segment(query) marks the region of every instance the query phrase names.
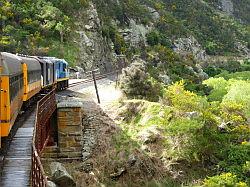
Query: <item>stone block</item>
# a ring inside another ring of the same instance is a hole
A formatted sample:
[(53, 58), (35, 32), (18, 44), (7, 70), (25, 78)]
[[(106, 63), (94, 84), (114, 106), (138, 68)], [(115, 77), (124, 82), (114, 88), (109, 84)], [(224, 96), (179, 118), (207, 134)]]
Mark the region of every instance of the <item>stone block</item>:
[(65, 126), (61, 128), (58, 128), (58, 131), (62, 133), (67, 133), (67, 134), (71, 133), (82, 132), (82, 127), (77, 125), (78, 126), (74, 125), (76, 126), (71, 125), (73, 126)]
[(58, 145), (60, 149), (62, 147), (67, 147), (67, 142), (63, 141), (59, 141)]
[(80, 147), (81, 149), (82, 145), (81, 142), (72, 141), (68, 141), (70, 142), (67, 142), (67, 145), (70, 147)]
[(63, 101), (65, 102), (61, 102), (57, 104), (57, 108), (60, 109), (64, 109), (65, 110), (67, 108), (81, 108), (79, 109), (83, 108), (83, 106), (82, 102), (72, 101)]
[(62, 153), (58, 153), (58, 157), (65, 158), (81, 158), (82, 157), (82, 153), (80, 152), (60, 152)]

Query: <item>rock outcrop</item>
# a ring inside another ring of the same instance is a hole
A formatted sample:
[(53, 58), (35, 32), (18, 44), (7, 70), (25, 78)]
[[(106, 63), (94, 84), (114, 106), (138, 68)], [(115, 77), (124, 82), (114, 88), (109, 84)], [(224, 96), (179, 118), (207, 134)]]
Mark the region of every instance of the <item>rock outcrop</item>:
[(93, 69), (99, 68), (101, 72), (110, 72), (113, 68), (112, 63), (114, 60), (113, 52), (112, 51), (110, 41), (102, 37), (101, 30), (101, 23), (96, 9), (94, 5), (90, 3), (89, 7), (87, 11), (81, 11), (77, 17), (78, 21), (78, 29), (76, 32), (78, 36), (76, 41), (79, 45), (79, 65), (86, 71)]
[(139, 137), (141, 141), (145, 144), (153, 143), (160, 139), (161, 138), (161, 134), (160, 129), (156, 126), (152, 125), (154, 126), (151, 126), (147, 128), (141, 132), (139, 133)]
[[(59, 186), (60, 187), (75, 187), (76, 185), (76, 184), (73, 179), (69, 174), (65, 168), (61, 163), (57, 162), (52, 162), (50, 165), (51, 172), (52, 174), (52, 178), (53, 182)], [(52, 185), (53, 187), (53, 184)]]
[(222, 11), (223, 11), (229, 15), (233, 15), (234, 11), (234, 5), (232, 1), (230, 0), (221, 0), (221, 7)]
[(119, 31), (124, 38), (125, 42), (129, 44), (134, 47), (140, 47), (138, 46), (142, 44), (146, 45), (146, 36), (148, 32), (152, 29), (151, 27), (136, 23), (136, 21), (132, 19), (131, 18), (129, 25), (129, 27), (124, 29), (120, 29)]
[(180, 54), (192, 54), (194, 56), (195, 60), (200, 61), (206, 61), (207, 59), (207, 55), (204, 49), (202, 49), (202, 47), (198, 42), (193, 36), (188, 37), (190, 38), (180, 38), (176, 40), (175, 40), (174, 44), (174, 48), (175, 52), (179, 53)]

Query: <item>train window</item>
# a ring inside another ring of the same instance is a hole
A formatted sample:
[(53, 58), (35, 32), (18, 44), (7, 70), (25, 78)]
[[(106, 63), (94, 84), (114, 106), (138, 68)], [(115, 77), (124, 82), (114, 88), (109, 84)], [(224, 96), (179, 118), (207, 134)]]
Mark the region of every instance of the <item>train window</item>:
[(15, 75), (17, 76), (10, 77), (9, 82), (10, 100), (10, 102), (12, 102), (19, 92), (23, 87), (23, 74), (19, 74), (21, 75)]
[(41, 80), (41, 71), (39, 70), (34, 70), (36, 71), (32, 71), (28, 72), (28, 83), (33, 83), (38, 81)]
[(63, 64), (63, 71), (65, 72), (67, 67), (66, 64)]

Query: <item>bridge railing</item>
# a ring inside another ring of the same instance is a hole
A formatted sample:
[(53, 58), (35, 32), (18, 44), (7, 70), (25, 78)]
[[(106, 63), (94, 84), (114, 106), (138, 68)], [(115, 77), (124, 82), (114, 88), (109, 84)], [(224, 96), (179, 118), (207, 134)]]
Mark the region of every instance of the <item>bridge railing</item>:
[(47, 183), (47, 179), (40, 159), (41, 154), (47, 143), (49, 139), (50, 131), (50, 123), (51, 117), (56, 109), (56, 107), (55, 90), (52, 90), (52, 91), (43, 97), (37, 104), (36, 115), (36, 119), (33, 138), (32, 151), (32, 169), (31, 178), (32, 186), (35, 187), (46, 187)]

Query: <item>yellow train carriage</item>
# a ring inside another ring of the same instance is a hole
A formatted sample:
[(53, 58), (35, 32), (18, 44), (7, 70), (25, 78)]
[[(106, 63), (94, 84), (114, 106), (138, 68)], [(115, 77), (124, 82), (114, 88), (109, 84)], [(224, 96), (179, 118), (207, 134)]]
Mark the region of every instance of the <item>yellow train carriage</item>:
[(36, 58), (26, 57), (21, 56), (19, 57), (23, 60), (22, 61), (24, 80), (24, 88), (23, 101), (27, 101), (32, 97), (38, 93), (39, 93), (42, 87), (41, 76), (41, 66), (38, 60), (34, 59)]
[(21, 59), (15, 55), (8, 53), (4, 52), (0, 53), (0, 64), (1, 68), (0, 77), (0, 128), (0, 137), (7, 137), (13, 125), (22, 106), (23, 102), (23, 92), (24, 94), (23, 86), (24, 82), (23, 77), (23, 72), (22, 68)]

